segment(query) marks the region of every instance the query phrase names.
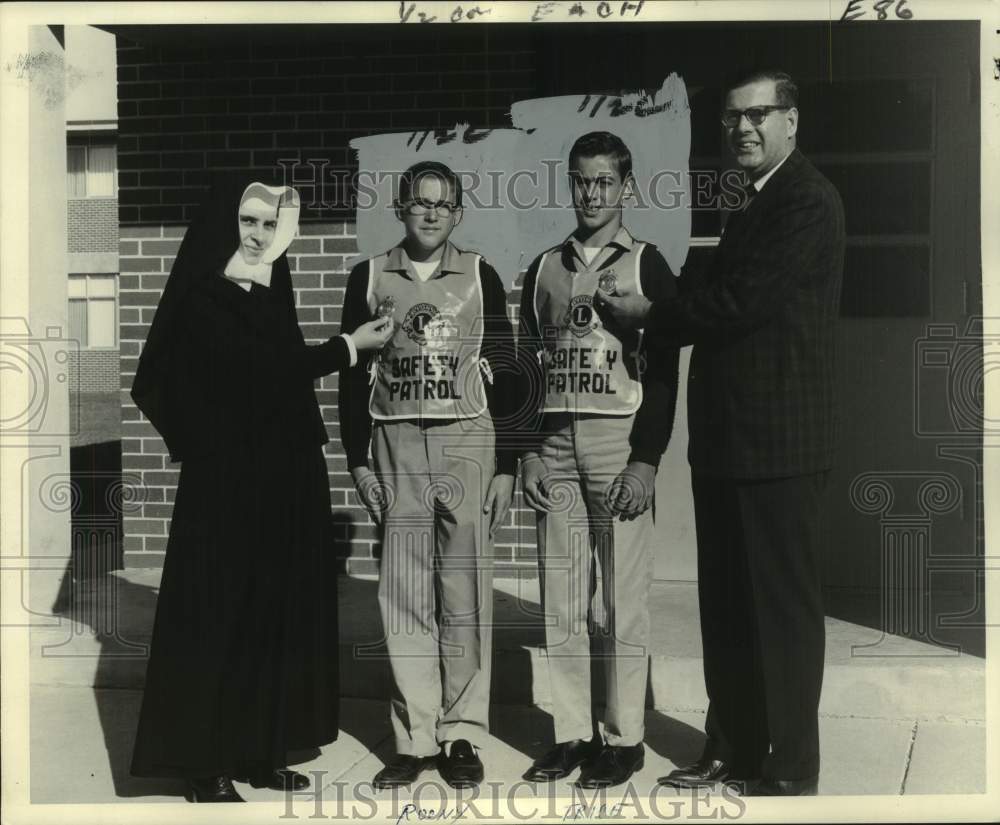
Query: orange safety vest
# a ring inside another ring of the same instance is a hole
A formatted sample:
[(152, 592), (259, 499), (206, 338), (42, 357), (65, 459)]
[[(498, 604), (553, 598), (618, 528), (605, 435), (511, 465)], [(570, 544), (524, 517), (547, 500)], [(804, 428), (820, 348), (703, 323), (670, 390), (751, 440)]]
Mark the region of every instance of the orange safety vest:
[(642, 339), (642, 330), (626, 332), (614, 331), (605, 327), (593, 306), (593, 297), (603, 276), (614, 279), (617, 295), (642, 294), (639, 263), (646, 244), (633, 240), (631, 247), (609, 265), (599, 263), (605, 256), (602, 250), (592, 265), (578, 271), (569, 270), (563, 265), (564, 246), (557, 247), (544, 253), (538, 268), (534, 297), (534, 307), (541, 337), (545, 385), (544, 412), (571, 412), (624, 416), (638, 411), (643, 395), (638, 355)]
[(473, 419), (485, 411), (487, 403), (480, 359), (483, 330), (483, 301), (479, 268), (481, 256), (449, 245), (451, 253), (442, 258), (450, 265), (446, 271), (440, 270), (426, 281), (404, 275), (398, 268), (387, 268), (392, 259), (400, 260), (397, 250), (370, 259), (368, 305), (373, 315), (390, 304), (395, 328), (392, 337), (373, 361), (374, 374), (369, 404), (370, 415), (376, 420), (423, 419)]

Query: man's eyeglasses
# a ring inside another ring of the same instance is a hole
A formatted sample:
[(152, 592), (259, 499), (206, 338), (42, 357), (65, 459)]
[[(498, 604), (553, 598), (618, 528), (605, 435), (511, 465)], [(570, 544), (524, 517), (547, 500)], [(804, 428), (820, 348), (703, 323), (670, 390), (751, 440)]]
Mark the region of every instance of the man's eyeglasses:
[(756, 126), (761, 125), (768, 115), (774, 111), (786, 111), (793, 107), (774, 105), (765, 105), (761, 106), (756, 106), (741, 110), (733, 109), (725, 110), (722, 115), (721, 120), (722, 124), (729, 129), (738, 126), (743, 116), (746, 116), (751, 125)]
[(457, 204), (444, 201), (433, 202), (427, 201), (415, 200), (401, 205), (401, 208), (408, 214), (412, 216), (421, 216), (434, 211), (438, 217), (446, 218), (459, 208)]

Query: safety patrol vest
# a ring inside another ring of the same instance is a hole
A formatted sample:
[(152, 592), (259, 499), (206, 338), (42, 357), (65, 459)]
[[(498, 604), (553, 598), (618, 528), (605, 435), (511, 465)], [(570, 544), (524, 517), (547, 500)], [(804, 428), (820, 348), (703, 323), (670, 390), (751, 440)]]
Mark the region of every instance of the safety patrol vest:
[(534, 296), (534, 306), (540, 332), (545, 380), (544, 412), (573, 412), (622, 416), (634, 413), (640, 406), (643, 395), (638, 357), (643, 331), (617, 332), (605, 327), (593, 305), (593, 296), (604, 276), (604, 286), (613, 281), (616, 295), (642, 294), (638, 265), (645, 243), (632, 241), (631, 248), (610, 256), (602, 249), (588, 267), (575, 256), (568, 243), (544, 253), (539, 265)]
[(481, 257), (448, 244), (437, 272), (425, 282), (416, 277), (402, 248), (398, 247), (370, 260), (368, 303), (371, 314), (391, 314), (395, 327), (392, 337), (373, 360), (373, 372), (369, 408), (372, 418), (378, 420), (475, 418), (485, 411), (487, 404), (480, 357), (483, 334), (483, 301), (479, 268)]

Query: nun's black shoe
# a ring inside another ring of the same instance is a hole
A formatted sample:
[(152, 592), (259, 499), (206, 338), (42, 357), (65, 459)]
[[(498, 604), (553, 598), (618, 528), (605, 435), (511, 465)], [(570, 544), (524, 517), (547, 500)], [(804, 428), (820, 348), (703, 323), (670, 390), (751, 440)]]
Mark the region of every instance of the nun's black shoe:
[(255, 773), (250, 775), (248, 780), (253, 788), (267, 788), (281, 791), (288, 790), (299, 791), (310, 787), (310, 779), (306, 775), (287, 769), (276, 769)]
[(204, 778), (188, 778), (188, 800), (194, 802), (241, 802), (245, 801), (235, 789), (230, 778), (224, 775)]

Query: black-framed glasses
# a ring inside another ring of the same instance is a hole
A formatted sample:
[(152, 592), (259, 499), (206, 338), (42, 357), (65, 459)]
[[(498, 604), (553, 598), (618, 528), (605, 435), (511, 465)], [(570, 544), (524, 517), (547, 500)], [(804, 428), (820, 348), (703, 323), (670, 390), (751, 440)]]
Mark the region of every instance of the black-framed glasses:
[(432, 202), (432, 201), (415, 200), (401, 205), (401, 208), (408, 214), (412, 216), (421, 216), (434, 211), (438, 217), (447, 218), (460, 207), (456, 204), (445, 201)]
[(739, 124), (743, 116), (746, 116), (751, 125), (756, 126), (761, 125), (768, 115), (774, 111), (786, 111), (793, 107), (776, 105), (764, 105), (746, 108), (742, 110), (732, 109), (725, 110), (722, 114), (721, 121), (724, 126), (728, 128), (734, 128)]

